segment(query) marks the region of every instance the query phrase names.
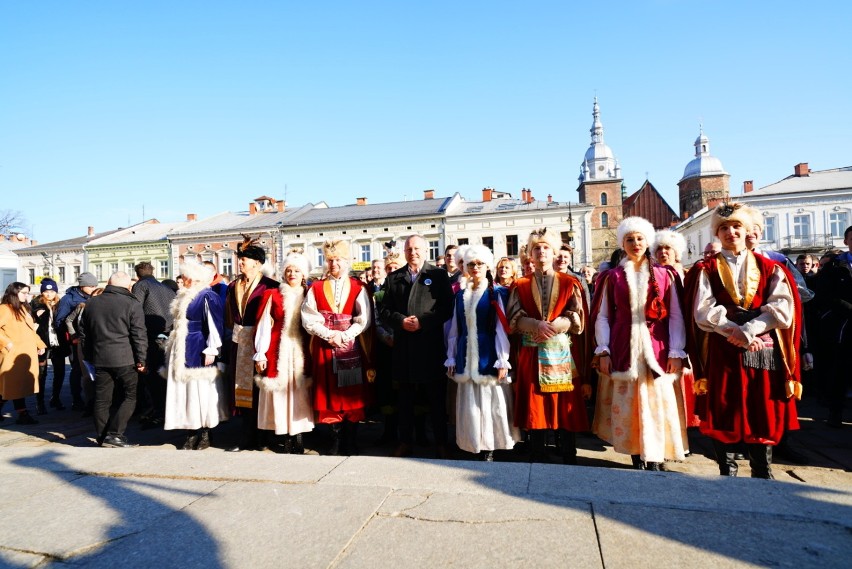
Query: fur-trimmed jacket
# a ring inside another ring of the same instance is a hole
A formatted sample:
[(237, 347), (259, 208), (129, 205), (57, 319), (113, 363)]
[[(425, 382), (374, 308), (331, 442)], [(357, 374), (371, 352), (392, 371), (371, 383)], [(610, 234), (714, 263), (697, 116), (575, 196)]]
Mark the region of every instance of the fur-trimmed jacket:
[(173, 321), (173, 328), (166, 346), (166, 362), (168, 379), (183, 383), (195, 380), (214, 381), (218, 373), (217, 365), (205, 366), (204, 362), (207, 355), (217, 356), (222, 345), (223, 323), (223, 310), (221, 297), (207, 285), (200, 284), (179, 291), (171, 305), (170, 310)]
[(261, 374), (255, 374), (255, 383), (264, 391), (283, 391), (287, 389), (290, 381), (294, 381), (298, 389), (310, 386), (311, 365), (309, 350), (310, 335), (303, 328), (301, 322), (301, 306), (306, 292), (301, 286), (293, 288), (283, 282), (279, 288), (266, 291), (261, 301), (255, 331), (255, 352), (254, 361), (267, 361), (266, 370)]

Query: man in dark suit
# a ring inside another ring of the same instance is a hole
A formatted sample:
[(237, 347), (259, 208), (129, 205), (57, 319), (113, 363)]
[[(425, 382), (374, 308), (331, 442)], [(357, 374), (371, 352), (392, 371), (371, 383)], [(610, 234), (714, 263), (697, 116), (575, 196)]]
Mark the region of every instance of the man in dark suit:
[(399, 384), (399, 445), (391, 456), (406, 456), (411, 453), (414, 431), (414, 406), (416, 394), (419, 388), (428, 399), (438, 458), (447, 457), (446, 378), (444, 364), (446, 356), (443, 333), (444, 322), (450, 318), (452, 311), (452, 291), (447, 271), (426, 262), (428, 247), (424, 237), (411, 235), (405, 242), (404, 253), (407, 265), (389, 274), (385, 281), (386, 290), (381, 302), (379, 312), (382, 323), (394, 331), (394, 344), (392, 348), (392, 376)]

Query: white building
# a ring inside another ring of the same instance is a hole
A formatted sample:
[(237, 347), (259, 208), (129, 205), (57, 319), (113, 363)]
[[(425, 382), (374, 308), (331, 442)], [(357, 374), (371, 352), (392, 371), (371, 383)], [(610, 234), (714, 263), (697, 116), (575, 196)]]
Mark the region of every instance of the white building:
[(592, 260), (592, 205), (553, 201), (549, 195), (546, 201), (533, 199), (531, 190), (522, 190), (522, 199), (513, 199), (510, 194), (496, 191), (486, 187), (483, 191), (482, 201), (472, 201), (460, 200), (447, 211), (445, 236), (447, 244), (482, 244), (492, 250), (496, 258), (505, 257), (518, 258), (520, 247), (526, 244), (531, 230), (543, 227), (553, 228), (560, 232), (564, 242), (573, 245), (574, 251), (573, 267), (578, 268)]

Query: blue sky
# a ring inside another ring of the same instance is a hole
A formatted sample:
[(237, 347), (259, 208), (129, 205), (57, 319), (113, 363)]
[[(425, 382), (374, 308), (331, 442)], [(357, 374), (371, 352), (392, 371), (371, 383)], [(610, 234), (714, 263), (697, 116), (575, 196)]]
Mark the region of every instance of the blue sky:
[(700, 121), (731, 179), (732, 193), (739, 193), (744, 179), (760, 187), (792, 175), (794, 163), (807, 162), (816, 170), (852, 165), (851, 73), (852, 45), (847, 36), (852, 10), (847, 2), (691, 2), (681, 1), (585, 2), (397, 2), (272, 1), (90, 2), (2, 0), (0, 14), (0, 209), (21, 210), (39, 242), (82, 236), (90, 224), (100, 231), (149, 218), (178, 222), (191, 212), (203, 217), (225, 210), (244, 210), (253, 197), (269, 195), (295, 205), (322, 200), (340, 206), (366, 195), (371, 203), (420, 198), (425, 188), (478, 200), (485, 185), (519, 196), (521, 187), (531, 188), (536, 197), (576, 201), (577, 175), (590, 138), (592, 101), (598, 95), (606, 141), (618, 159), (630, 193), (648, 177), (677, 211), (677, 183), (693, 154)]

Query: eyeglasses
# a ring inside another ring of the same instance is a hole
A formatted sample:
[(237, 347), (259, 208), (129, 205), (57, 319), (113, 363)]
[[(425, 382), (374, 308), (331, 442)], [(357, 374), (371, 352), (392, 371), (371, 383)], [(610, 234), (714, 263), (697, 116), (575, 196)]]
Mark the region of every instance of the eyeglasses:
[(478, 268), (482, 267), (486, 265), (484, 262), (478, 261), (473, 261), (475, 262), (471, 262), (467, 263), (468, 268)]

